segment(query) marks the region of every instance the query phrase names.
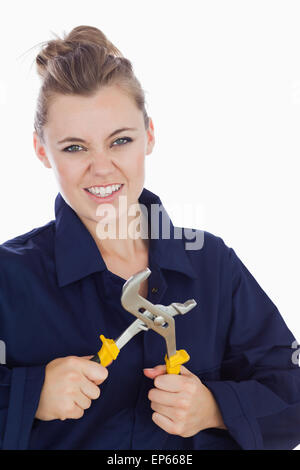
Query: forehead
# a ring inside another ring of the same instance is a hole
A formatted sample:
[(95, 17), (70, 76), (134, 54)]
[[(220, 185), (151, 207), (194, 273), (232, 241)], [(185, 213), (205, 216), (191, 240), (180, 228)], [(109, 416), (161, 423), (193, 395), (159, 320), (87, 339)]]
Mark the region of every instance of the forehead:
[(99, 123), (104, 134), (113, 130), (119, 127), (136, 127), (143, 124), (143, 114), (137, 107), (132, 97), (131, 97), (118, 87), (114, 86), (101, 89), (93, 95), (88, 97), (76, 95), (55, 95), (48, 109), (48, 120), (45, 129), (49, 136), (56, 136), (67, 131), (80, 133), (97, 131), (99, 134)]

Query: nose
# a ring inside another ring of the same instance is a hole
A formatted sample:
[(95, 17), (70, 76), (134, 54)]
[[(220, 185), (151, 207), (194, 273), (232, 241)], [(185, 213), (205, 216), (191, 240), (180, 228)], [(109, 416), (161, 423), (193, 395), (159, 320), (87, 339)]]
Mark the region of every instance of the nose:
[(105, 176), (115, 171), (115, 167), (111, 157), (106, 153), (103, 151), (97, 151), (99, 152), (95, 152), (91, 159), (91, 165), (90, 163), (91, 169), (93, 174), (97, 176)]

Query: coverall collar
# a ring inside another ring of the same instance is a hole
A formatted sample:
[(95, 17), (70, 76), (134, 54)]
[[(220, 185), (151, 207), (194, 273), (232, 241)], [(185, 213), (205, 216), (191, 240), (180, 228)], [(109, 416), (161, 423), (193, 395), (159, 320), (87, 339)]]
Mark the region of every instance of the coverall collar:
[[(67, 204), (60, 193), (58, 193), (55, 200), (55, 257), (58, 285), (61, 287), (76, 281), (96, 272), (100, 272), (106, 269), (106, 265), (96, 244), (93, 238), (74, 210)], [(184, 240), (179, 238), (174, 238), (174, 226), (164, 207), (159, 197), (150, 191), (144, 188), (139, 198), (139, 203), (143, 204), (147, 207), (149, 226), (149, 235), (150, 241), (149, 248), (153, 260), (161, 269), (167, 269), (179, 272), (194, 279), (198, 277), (186, 252), (184, 246)], [(151, 205), (157, 204), (162, 218), (157, 222), (156, 218), (151, 217)], [(163, 223), (170, 226), (170, 238), (163, 238), (162, 228), (161, 220), (165, 221)], [(156, 238), (151, 238), (151, 231), (154, 230)]]

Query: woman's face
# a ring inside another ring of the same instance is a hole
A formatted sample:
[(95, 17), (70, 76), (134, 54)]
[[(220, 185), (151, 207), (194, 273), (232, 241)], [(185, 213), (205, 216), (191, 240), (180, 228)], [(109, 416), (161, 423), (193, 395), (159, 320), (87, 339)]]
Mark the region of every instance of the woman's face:
[[(34, 147), (38, 157), (46, 167), (53, 169), (58, 182), (60, 192), (66, 201), (84, 222), (89, 223), (100, 220), (95, 214), (99, 204), (108, 203), (113, 204), (118, 217), (118, 202), (120, 194), (127, 197), (127, 206), (137, 203), (144, 184), (144, 165), (145, 155), (150, 154), (154, 145), (154, 133), (152, 120), (150, 119), (149, 131), (145, 129), (143, 114), (137, 107), (132, 99), (117, 86), (111, 86), (102, 89), (91, 97), (86, 97), (74, 95), (56, 95), (49, 107), (48, 121), (44, 128), (44, 145), (34, 131)], [(121, 189), (113, 188), (115, 192), (107, 196), (103, 187), (122, 184)], [(87, 187), (94, 193), (88, 192)], [(129, 130), (120, 130), (124, 128)]]

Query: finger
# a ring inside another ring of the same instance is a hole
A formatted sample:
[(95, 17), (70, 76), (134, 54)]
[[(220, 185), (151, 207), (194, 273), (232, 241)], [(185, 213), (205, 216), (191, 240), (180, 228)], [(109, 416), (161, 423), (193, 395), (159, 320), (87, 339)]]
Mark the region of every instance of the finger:
[(179, 392), (173, 392), (165, 391), (155, 388), (149, 390), (148, 394), (148, 398), (149, 400), (160, 404), (163, 405), (175, 408), (179, 408), (184, 400), (184, 394)]
[(107, 368), (102, 366), (102, 365), (92, 361), (88, 361), (84, 359), (83, 361), (82, 359), (82, 364), (81, 371), (85, 377), (93, 382), (98, 385), (99, 385), (106, 379), (108, 375), (108, 371)]
[(165, 431), (170, 434), (175, 434), (174, 422), (169, 418), (157, 412), (154, 412), (152, 415), (152, 419), (155, 424)]
[(160, 404), (155, 402), (151, 402), (151, 406), (152, 410), (168, 418), (173, 421), (174, 421), (174, 408), (169, 406), (163, 405)]
[(184, 383), (185, 385), (187, 379), (183, 375), (171, 374), (166, 374), (158, 376), (154, 379), (154, 385), (156, 388), (170, 392), (179, 392), (183, 390), (184, 390)]
[(91, 399), (90, 399), (83, 393), (79, 390), (75, 395), (74, 397), (74, 401), (78, 407), (79, 405), (79, 407), (84, 410), (88, 409), (91, 405)]
[(71, 410), (69, 411), (60, 418), (60, 420), (64, 421), (67, 419), (80, 419), (84, 414), (84, 409), (79, 406), (74, 402)]
[(195, 376), (195, 374), (194, 374), (184, 366), (182, 364), (180, 367), (180, 373), (181, 375), (190, 376)]
[(80, 388), (81, 392), (85, 394), (88, 398), (93, 399), (93, 400), (99, 398), (100, 394), (100, 390), (99, 386), (89, 380), (88, 380), (84, 378), (83, 382), (81, 383)]
[[(154, 379), (159, 376), (162, 375), (176, 375), (178, 374), (166, 374), (166, 366), (164, 365), (159, 365), (153, 368), (147, 368), (143, 369), (145, 375), (149, 378)], [(179, 374), (177, 375), (187, 376), (195, 376), (195, 374), (194, 374), (181, 364), (180, 369), (180, 374)]]
[[(81, 358), (88, 360), (93, 359), (91, 358), (95, 357), (95, 355), (91, 355), (87, 356), (81, 356)], [(113, 361), (112, 359), (106, 367), (108, 367)]]
[(153, 368), (147, 368), (143, 369), (145, 375), (150, 378), (153, 379), (158, 376), (166, 373), (166, 366), (164, 365), (158, 365)]

